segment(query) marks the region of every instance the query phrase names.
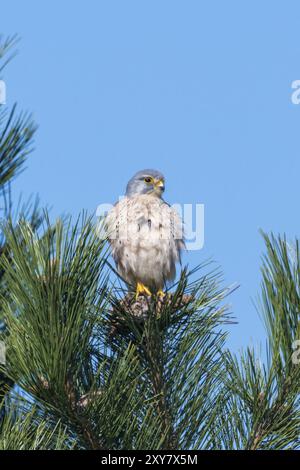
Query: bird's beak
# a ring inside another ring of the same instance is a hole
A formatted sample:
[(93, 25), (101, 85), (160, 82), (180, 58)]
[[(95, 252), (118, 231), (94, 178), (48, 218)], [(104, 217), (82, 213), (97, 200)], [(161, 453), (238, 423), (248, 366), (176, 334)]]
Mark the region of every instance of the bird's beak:
[(155, 180), (154, 185), (154, 189), (159, 192), (163, 192), (165, 189), (165, 187), (164, 180), (160, 179), (159, 180)]

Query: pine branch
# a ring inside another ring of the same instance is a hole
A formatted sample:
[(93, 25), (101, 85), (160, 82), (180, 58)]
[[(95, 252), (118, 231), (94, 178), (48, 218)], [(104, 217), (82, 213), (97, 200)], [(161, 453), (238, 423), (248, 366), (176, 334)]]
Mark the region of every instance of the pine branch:
[[(266, 355), (268, 360), (263, 364), (259, 355), (249, 348), (239, 359), (228, 353), (224, 357), (228, 373), (227, 388), (231, 397), (221, 415), (231, 417), (231, 426), (224, 429), (225, 440), (238, 448), (255, 449), (270, 449), (299, 448), (300, 415), (299, 402), (299, 387), (300, 371), (299, 365), (293, 363), (293, 343), (299, 337), (300, 327), (299, 316), (300, 304), (299, 287), (300, 261), (298, 244), (297, 240), (292, 251), (285, 238), (264, 235), (267, 249), (267, 254), (263, 257), (262, 276), (262, 293), (260, 308), (266, 326), (268, 338)], [(232, 436), (232, 428), (238, 429), (238, 436)]]
[(20, 398), (10, 403), (10, 412), (6, 414), (0, 425), (0, 450), (64, 450), (72, 449), (75, 443), (65, 434), (65, 430), (60, 422), (54, 423), (53, 426), (49, 426), (48, 420), (44, 418), (36, 407), (24, 403), (24, 399)]
[[(11, 111), (7, 111), (7, 107), (0, 105), (0, 198), (1, 196), (0, 209), (1, 224), (0, 233), (0, 259), (5, 255), (8, 259), (10, 256), (9, 249), (2, 230), (2, 226), (8, 219), (12, 219), (17, 223), (18, 217), (27, 217), (34, 229), (38, 227), (41, 221), (41, 216), (38, 207), (38, 199), (33, 203), (29, 200), (27, 204), (20, 204), (14, 209), (12, 199), (11, 184), (14, 178), (22, 171), (27, 155), (31, 152), (33, 139), (36, 127), (31, 117), (23, 113), (17, 114), (15, 104)], [(17, 35), (5, 40), (0, 36), (0, 73), (2, 73), (6, 66), (15, 55), (15, 47), (18, 41)], [(0, 402), (13, 386), (13, 381), (8, 378), (4, 370), (0, 375)], [(5, 276), (5, 270), (0, 267), (0, 295), (5, 296), (7, 292), (7, 286)], [(0, 333), (6, 337), (7, 333), (3, 317), (2, 307), (0, 304)], [(7, 410), (4, 400), (1, 406), (1, 420), (5, 415)]]
[(31, 116), (24, 113), (20, 113), (16, 116), (16, 105), (14, 105), (5, 122), (3, 122), (6, 117), (6, 112), (1, 111), (0, 144), (0, 189), (4, 190), (6, 184), (19, 174), (23, 167), (27, 156), (32, 150), (33, 137), (37, 128), (33, 121)]
[[(162, 301), (154, 298), (149, 301), (135, 301), (133, 297), (130, 303), (127, 299), (130, 295), (123, 291), (121, 300), (117, 297), (112, 297), (113, 310), (107, 319), (109, 332), (112, 323), (114, 335), (109, 337), (114, 351), (117, 353), (129, 343), (136, 344), (141, 363), (146, 372), (145, 379), (149, 389), (148, 393), (149, 397), (157, 397), (157, 415), (160, 421), (162, 430), (161, 441), (162, 449), (199, 448), (208, 440), (206, 424), (212, 424), (212, 404), (217, 396), (223, 370), (219, 353), (226, 335), (214, 330), (224, 322), (230, 321), (225, 308), (218, 305), (230, 291), (219, 289), (219, 273), (201, 276), (199, 281), (189, 282), (189, 274), (183, 270), (180, 281), (176, 286), (176, 290)], [(142, 312), (138, 316), (138, 308)]]

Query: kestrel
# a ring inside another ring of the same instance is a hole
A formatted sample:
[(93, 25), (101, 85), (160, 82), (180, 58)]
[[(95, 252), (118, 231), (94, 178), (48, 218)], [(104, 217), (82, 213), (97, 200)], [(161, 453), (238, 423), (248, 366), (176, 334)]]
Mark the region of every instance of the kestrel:
[(114, 259), (120, 276), (135, 289), (137, 298), (140, 294), (149, 296), (153, 293), (164, 297), (163, 288), (167, 281), (174, 280), (176, 273), (176, 263), (180, 261), (180, 252), (184, 248), (183, 229), (183, 223), (176, 210), (171, 207), (161, 198), (165, 188), (165, 178), (159, 171), (147, 169), (138, 172), (130, 180), (127, 185), (125, 197), (115, 204), (106, 217), (106, 228)]

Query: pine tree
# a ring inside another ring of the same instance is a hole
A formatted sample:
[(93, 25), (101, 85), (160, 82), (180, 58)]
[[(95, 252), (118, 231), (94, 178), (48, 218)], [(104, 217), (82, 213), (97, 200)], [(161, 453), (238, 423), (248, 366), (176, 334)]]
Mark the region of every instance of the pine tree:
[[(6, 346), (6, 363), (1, 369), (7, 385), (2, 390), (4, 413), (0, 426), (0, 449), (227, 449), (284, 449), (299, 448), (299, 368), (295, 346), (299, 333), (300, 283), (300, 258), (298, 241), (290, 245), (284, 237), (263, 234), (267, 250), (262, 262), (262, 285), (258, 308), (265, 322), (267, 335), (265, 361), (260, 352), (248, 347), (240, 357), (229, 352), (225, 344), (229, 326), (233, 321), (225, 300), (233, 289), (223, 288), (222, 275), (207, 262), (191, 271), (185, 268), (165, 299), (139, 297), (136, 301), (111, 267), (106, 241), (98, 237), (93, 218), (83, 214), (74, 223), (71, 218), (59, 219), (53, 223), (45, 210), (42, 217), (33, 217), (24, 210), (13, 220), (10, 209), (5, 218), (1, 256), (1, 313), (5, 327), (2, 336)], [(3, 180), (6, 185), (21, 167), (32, 140), (34, 128), (21, 119), (16, 136), (31, 131), (18, 147), (14, 139), (1, 138), (0, 143), (0, 165), (11, 149), (20, 149), (10, 154), (20, 163), (9, 179)], [(4, 127), (11, 130), (16, 127), (11, 117)]]
[[(10, 111), (3, 103), (0, 106), (0, 203), (1, 223), (2, 225), (9, 220), (16, 222), (19, 216), (25, 217), (29, 222), (33, 228), (37, 228), (41, 221), (41, 217), (38, 207), (38, 199), (23, 204), (20, 198), (16, 207), (13, 207), (11, 186), (14, 179), (23, 170), (26, 159), (32, 148), (33, 138), (36, 128), (31, 116), (21, 112), (17, 112), (16, 103)], [(6, 66), (15, 55), (15, 47), (18, 40), (16, 36), (4, 40), (0, 35), (0, 74), (2, 74)], [(0, 401), (2, 402), (5, 394), (12, 384), (11, 380), (7, 378), (6, 374), (0, 372)], [(0, 259), (4, 256), (9, 259), (11, 255), (3, 230), (0, 232)], [(1, 296), (5, 296), (7, 292), (7, 288), (5, 271), (1, 265), (0, 270), (0, 292)], [(7, 332), (3, 318), (3, 311), (0, 305), (0, 332), (4, 337)], [(5, 408), (2, 403), (0, 410), (0, 418), (5, 414)], [(4, 351), (1, 342), (1, 355), (4, 355)]]

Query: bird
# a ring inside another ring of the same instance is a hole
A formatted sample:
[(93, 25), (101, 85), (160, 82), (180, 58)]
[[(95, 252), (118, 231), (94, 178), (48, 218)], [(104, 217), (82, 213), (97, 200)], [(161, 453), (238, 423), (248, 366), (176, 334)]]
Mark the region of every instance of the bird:
[(163, 298), (165, 294), (163, 289), (167, 283), (175, 279), (176, 273), (176, 264), (181, 262), (181, 252), (185, 247), (183, 229), (183, 222), (177, 211), (164, 201), (162, 196), (165, 189), (165, 178), (161, 172), (153, 169), (146, 169), (137, 172), (129, 181), (126, 188), (125, 196), (116, 203), (108, 213), (105, 220), (107, 236), (111, 249), (112, 256), (115, 262), (117, 270), (122, 279), (134, 289), (136, 300), (140, 295), (149, 296), (156, 295)]

